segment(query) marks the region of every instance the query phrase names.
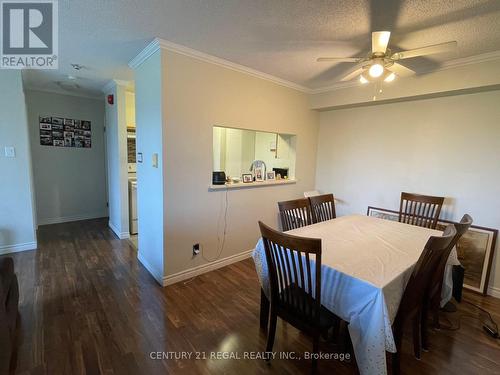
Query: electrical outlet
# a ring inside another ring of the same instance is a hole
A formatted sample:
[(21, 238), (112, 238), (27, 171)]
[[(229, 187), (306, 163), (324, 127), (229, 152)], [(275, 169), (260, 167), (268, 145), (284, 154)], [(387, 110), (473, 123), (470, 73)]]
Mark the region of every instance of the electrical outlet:
[(193, 245), (193, 257), (199, 254), (200, 252), (200, 245), (201, 244), (197, 243)]

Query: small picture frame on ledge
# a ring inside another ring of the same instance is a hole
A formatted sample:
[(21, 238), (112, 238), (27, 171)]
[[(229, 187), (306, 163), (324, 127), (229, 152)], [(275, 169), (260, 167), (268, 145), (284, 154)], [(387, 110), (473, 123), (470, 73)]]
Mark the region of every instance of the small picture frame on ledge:
[(263, 169), (261, 168), (256, 168), (254, 169), (255, 177), (255, 181), (258, 182), (263, 182), (264, 180), (264, 176)]
[(249, 183), (253, 182), (253, 175), (251, 174), (244, 174), (243, 173), (242, 178), (243, 183)]
[(275, 171), (268, 171), (266, 174), (266, 179), (269, 180), (274, 180), (276, 179), (276, 175)]

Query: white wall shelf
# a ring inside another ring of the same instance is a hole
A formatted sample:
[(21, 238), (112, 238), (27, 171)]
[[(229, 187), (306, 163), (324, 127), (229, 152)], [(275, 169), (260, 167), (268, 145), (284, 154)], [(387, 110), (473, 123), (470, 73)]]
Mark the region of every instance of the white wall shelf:
[(283, 179), (279, 180), (268, 180), (260, 182), (242, 183), (227, 183), (224, 185), (210, 185), (208, 191), (217, 191), (229, 189), (241, 189), (256, 188), (268, 186), (283, 185), (294, 184), (298, 181), (294, 179)]

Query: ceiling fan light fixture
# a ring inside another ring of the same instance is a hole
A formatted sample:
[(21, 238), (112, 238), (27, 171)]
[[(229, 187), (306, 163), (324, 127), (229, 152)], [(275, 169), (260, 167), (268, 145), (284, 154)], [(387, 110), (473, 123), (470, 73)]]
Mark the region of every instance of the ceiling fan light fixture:
[(395, 73), (391, 72), (386, 78), (385, 76), (384, 82), (390, 82), (394, 81), (394, 80), (396, 77)]
[(362, 73), (359, 78), (359, 81), (363, 84), (365, 84), (369, 82), (363, 75)]
[(371, 66), (369, 69), (369, 75), (374, 78), (378, 78), (379, 77), (383, 74), (384, 70), (384, 68), (380, 63), (376, 63), (372, 65)]

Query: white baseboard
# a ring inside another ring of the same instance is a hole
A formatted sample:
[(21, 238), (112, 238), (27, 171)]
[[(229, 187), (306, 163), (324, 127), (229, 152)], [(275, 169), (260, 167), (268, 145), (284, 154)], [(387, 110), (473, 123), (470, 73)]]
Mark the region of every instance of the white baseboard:
[(107, 214), (103, 212), (98, 212), (100, 213), (95, 213), (80, 215), (65, 216), (61, 217), (49, 218), (42, 218), (37, 220), (37, 225), (43, 225), (56, 224), (60, 223), (76, 221), (94, 219), (98, 218), (107, 217)]
[(119, 239), (126, 239), (130, 238), (130, 233), (128, 232), (120, 232), (116, 226), (110, 221), (108, 221), (108, 225), (110, 228), (116, 235)]
[(163, 277), (163, 286), (167, 286), (182, 281), (186, 280), (204, 273), (206, 273), (246, 259), (250, 257), (254, 249), (224, 258), (205, 264), (186, 270), (167, 276)]
[(158, 283), (158, 284), (163, 285), (162, 282), (162, 272), (159, 272), (143, 257), (141, 252), (139, 250), (138, 255), (138, 259)]
[(4, 245), (0, 246), (0, 255), (1, 255), (18, 252), (30, 250), (33, 250), (37, 248), (37, 243), (35, 240), (34, 242), (30, 242), (26, 243), (9, 245)]
[(496, 298), (500, 298), (500, 288), (492, 287), (490, 286), (488, 289), (487, 294), (491, 296)]

